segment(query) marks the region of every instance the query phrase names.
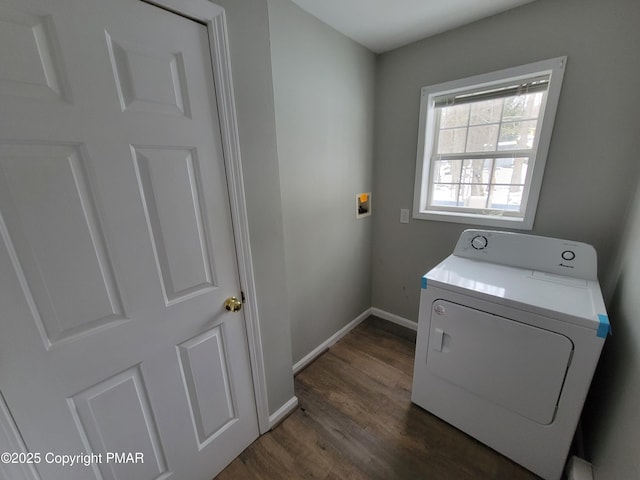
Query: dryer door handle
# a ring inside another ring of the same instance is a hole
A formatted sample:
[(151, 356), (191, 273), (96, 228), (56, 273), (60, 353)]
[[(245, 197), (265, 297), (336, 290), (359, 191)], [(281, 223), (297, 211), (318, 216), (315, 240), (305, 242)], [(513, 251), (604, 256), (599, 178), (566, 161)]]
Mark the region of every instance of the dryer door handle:
[(443, 330), (439, 328), (435, 328), (434, 331), (434, 336), (432, 345), (432, 349), (436, 351), (441, 352), (443, 347), (444, 337), (444, 332)]

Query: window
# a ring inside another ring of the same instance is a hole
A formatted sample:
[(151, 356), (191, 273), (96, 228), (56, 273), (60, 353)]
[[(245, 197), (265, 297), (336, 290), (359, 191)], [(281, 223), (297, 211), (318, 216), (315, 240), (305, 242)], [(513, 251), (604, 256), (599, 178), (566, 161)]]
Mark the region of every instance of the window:
[(420, 125), (414, 200), (414, 218), (523, 229), (532, 228), (563, 75), (566, 56), (527, 65), (423, 88), (421, 94)]

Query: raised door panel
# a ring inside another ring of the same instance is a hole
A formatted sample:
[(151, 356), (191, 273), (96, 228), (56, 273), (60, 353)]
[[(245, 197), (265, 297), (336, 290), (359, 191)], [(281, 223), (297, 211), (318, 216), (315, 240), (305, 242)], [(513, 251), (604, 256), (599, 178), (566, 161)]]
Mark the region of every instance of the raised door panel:
[[(0, 454), (27, 454), (28, 451), (20, 434), (16, 426), (12, 416), (2, 394), (0, 392)], [(40, 480), (40, 477), (33, 463), (21, 461), (20, 457), (11, 458), (8, 462), (4, 458), (0, 463), (0, 480)]]
[(7, 248), (11, 254), (16, 272), (21, 281), (26, 298), (47, 348), (57, 343), (125, 320), (124, 308), (103, 232), (87, 169), (87, 153), (81, 145), (42, 145), (0, 144), (0, 228)]
[(66, 99), (68, 90), (61, 62), (56, 34), (51, 16), (45, 15), (39, 16), (0, 6), (0, 70), (0, 94), (41, 99), (52, 99), (57, 100)]
[(205, 219), (202, 197), (202, 190), (196, 149), (166, 147), (162, 148), (132, 147), (136, 171), (150, 234), (155, 254), (166, 303), (170, 305), (210, 290), (216, 285), (212, 261), (211, 244)]
[[(87, 451), (103, 456), (102, 461), (95, 463), (103, 478), (110, 480), (165, 480), (172, 477), (172, 473), (168, 470), (161, 440), (158, 434), (155, 417), (152, 412), (140, 368), (136, 366), (96, 385), (76, 395), (69, 401), (77, 417), (81, 437), (85, 439)], [(107, 454), (125, 454), (125, 458), (108, 457)], [(130, 452), (134, 457), (127, 456)]]
[(230, 379), (231, 378), (227, 359), (226, 344), (223, 333), (223, 326), (221, 325), (180, 345), (178, 349), (181, 363), (183, 377), (190, 405), (194, 427), (200, 448), (204, 447), (228, 428), (237, 419)]
[(183, 56), (182, 53), (168, 53), (151, 49), (122, 40), (115, 40), (106, 32), (106, 38), (114, 77), (122, 111), (134, 110), (156, 113), (190, 116), (190, 109)]

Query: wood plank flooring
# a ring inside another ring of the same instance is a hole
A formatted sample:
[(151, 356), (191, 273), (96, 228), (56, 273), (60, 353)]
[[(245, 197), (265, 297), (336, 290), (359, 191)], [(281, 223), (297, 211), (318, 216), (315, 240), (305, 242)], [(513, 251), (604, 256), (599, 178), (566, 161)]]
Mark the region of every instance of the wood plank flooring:
[(346, 479), (379, 480), (399, 479), (494, 480), (532, 480), (538, 477), (473, 439), (411, 403), (410, 398), (415, 340), (415, 333), (374, 317), (370, 317), (295, 377), (295, 389), (301, 406), (277, 427), (254, 442), (216, 478), (220, 480)]

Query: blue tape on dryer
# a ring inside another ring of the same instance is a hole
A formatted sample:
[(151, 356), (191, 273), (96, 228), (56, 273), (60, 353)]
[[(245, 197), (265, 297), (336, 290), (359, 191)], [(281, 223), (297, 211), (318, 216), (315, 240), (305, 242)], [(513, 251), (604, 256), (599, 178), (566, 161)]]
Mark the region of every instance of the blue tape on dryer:
[(599, 324), (597, 332), (597, 336), (600, 338), (605, 338), (611, 331), (609, 320), (607, 315), (598, 314)]
[(426, 276), (423, 276), (421, 280), (421, 287), (422, 289), (426, 289), (427, 287), (427, 280)]

